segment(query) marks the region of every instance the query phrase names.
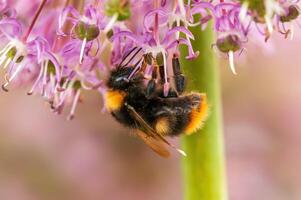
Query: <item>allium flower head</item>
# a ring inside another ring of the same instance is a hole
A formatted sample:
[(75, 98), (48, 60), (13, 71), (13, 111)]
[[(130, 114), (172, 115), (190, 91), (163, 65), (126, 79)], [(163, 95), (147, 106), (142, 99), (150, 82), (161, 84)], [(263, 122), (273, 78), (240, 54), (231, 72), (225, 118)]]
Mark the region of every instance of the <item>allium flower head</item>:
[[(2, 85), (3, 90), (7, 91), (7, 87), (10, 82), (14, 79), (27, 64), (31, 62), (32, 57), (30, 55), (30, 51), (33, 50), (29, 47), (32, 47), (32, 43), (29, 43), (22, 41), (21, 36), (21, 26), (16, 20), (10, 19), (8, 23), (6, 19), (5, 22), (7, 22), (2, 24), (3, 28), (2, 32), (4, 36), (7, 43), (0, 52), (0, 66), (2, 66), (6, 71), (5, 80), (6, 80), (5, 84)], [(7, 31), (9, 30), (5, 29), (7, 25), (11, 25), (12, 29), (12, 30)]]
[(33, 92), (37, 89), (42, 95), (42, 96), (46, 97), (46, 88), (48, 84), (51, 85), (52, 91), (53, 93), (56, 89), (57, 85), (61, 78), (60, 65), (56, 57), (56, 56), (51, 50), (47, 40), (43, 38), (39, 37), (33, 42), (35, 43), (36, 51), (34, 55), (36, 56), (37, 60), (37, 64), (38, 64), (40, 68), (39, 70), (39, 74), (34, 83), (28, 94), (29, 95), (33, 94)]
[[(292, 40), (294, 33), (294, 23), (293, 23), (299, 16), (300, 12), (300, 8), (297, 4), (295, 1), (295, 3), (290, 1), (282, 1), (282, 3), (281, 5), (283, 9), (283, 11), (279, 16), (278, 14), (276, 18), (277, 28), (279, 32), (285, 35), (285, 37), (287, 37), (289, 33), (290, 35)], [(288, 24), (288, 28), (287, 26)]]
[[(180, 0), (171, 1), (159, 0), (113, 0), (85, 1), (83, 5), (76, 1), (72, 4), (58, 1), (46, 0), (35, 0), (31, 2), (34, 6), (24, 13), (20, 10), (13, 10), (14, 4), (9, 1), (1, 0), (0, 5), (0, 36), (1, 40), (0, 59), (0, 65), (5, 72), (3, 88), (6, 92), (10, 83), (25, 79), (25, 72), (31, 76), (30, 80), (22, 82), (28, 89), (28, 94), (35, 94), (40, 95), (48, 102), (55, 113), (62, 113), (66, 105), (71, 104), (69, 119), (74, 117), (77, 104), (81, 99), (83, 90), (96, 91), (102, 95), (106, 92), (105, 82), (110, 71), (117, 67), (129, 67), (134, 68), (125, 81), (129, 81), (139, 72), (143, 72), (146, 85), (157, 83), (163, 88), (164, 95), (168, 95), (176, 86), (173, 81), (180, 57), (189, 60), (206, 55), (192, 47), (192, 41), (199, 36), (194, 34), (189, 30), (193, 27), (205, 30), (211, 21), (213, 25), (213, 30), (216, 34), (216, 41), (212, 45), (222, 54), (227, 56), (231, 70), (236, 74), (234, 63), (246, 47), (251, 32), (257, 31), (267, 43), (271, 34), (279, 33), (292, 38), (295, 24), (297, 24), (300, 13), (299, 1), (289, 0), (190, 0), (186, 1)], [(181, 45), (186, 46), (187, 52), (179, 50)], [(153, 76), (158, 72), (160, 76)], [(23, 1), (18, 4), (27, 4)]]

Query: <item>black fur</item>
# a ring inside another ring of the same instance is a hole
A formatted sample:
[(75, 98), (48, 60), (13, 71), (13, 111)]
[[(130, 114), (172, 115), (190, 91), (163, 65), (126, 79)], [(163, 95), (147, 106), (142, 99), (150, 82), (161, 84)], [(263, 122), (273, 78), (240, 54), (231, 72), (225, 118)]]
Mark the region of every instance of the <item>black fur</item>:
[[(177, 93), (171, 90), (168, 96), (164, 97), (162, 89), (158, 91), (152, 91), (152, 95), (149, 94), (149, 88), (143, 83), (144, 79), (142, 73), (138, 71), (129, 81), (128, 78), (133, 69), (128, 67), (123, 68), (118, 68), (112, 72), (107, 84), (110, 89), (124, 91), (126, 94), (124, 101), (124, 106), (122, 106), (120, 110), (113, 111), (112, 114), (116, 120), (125, 125), (132, 128), (137, 128), (142, 130), (143, 128), (131, 115), (126, 105), (131, 105), (150, 127), (154, 128), (157, 120), (162, 117), (166, 117), (169, 122), (169, 132), (166, 134), (171, 136), (180, 134), (187, 126), (190, 121), (190, 114), (193, 108), (199, 105), (201, 98), (196, 94), (184, 95), (178, 96)], [(152, 88), (157, 88), (159, 87), (152, 86)]]

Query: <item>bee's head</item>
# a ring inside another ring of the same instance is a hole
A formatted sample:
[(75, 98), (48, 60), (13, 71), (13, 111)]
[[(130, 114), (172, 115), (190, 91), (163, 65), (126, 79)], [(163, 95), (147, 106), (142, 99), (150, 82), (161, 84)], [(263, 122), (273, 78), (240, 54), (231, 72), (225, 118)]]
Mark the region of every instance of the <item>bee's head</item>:
[(130, 85), (131, 83), (132, 85), (132, 80), (130, 80), (128, 79), (130, 75), (133, 70), (133, 68), (128, 67), (125, 67), (121, 68), (117, 68), (111, 72), (109, 79), (107, 83), (107, 86), (110, 88), (117, 90), (123, 90), (127, 89)]

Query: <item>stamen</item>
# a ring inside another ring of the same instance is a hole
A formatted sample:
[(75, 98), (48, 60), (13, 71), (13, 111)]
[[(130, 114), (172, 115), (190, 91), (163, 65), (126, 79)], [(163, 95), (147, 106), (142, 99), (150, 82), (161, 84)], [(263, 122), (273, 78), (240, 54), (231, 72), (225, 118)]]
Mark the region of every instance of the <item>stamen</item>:
[(0, 51), (0, 55), (3, 56), (3, 55), (6, 56), (6, 55), (14, 46), (11, 42), (9, 43)]
[(104, 33), (106, 33), (110, 31), (114, 25), (117, 20), (118, 16), (118, 13), (115, 13), (110, 20), (104, 30)]
[[(6, 77), (6, 81), (8, 81), (8, 74), (11, 74), (16, 64), (17, 66), (18, 64), (17, 65), (16, 63), (18, 59), (18, 58), (22, 55), (17, 53), (13, 58), (10, 64), (12, 66), (10, 67), (8, 72), (6, 72), (5, 79)], [(19, 63), (20, 66), (21, 63)]]
[(6, 59), (7, 61), (7, 57), (5, 56), (1, 56), (0, 59), (0, 66), (2, 66), (3, 62), (5, 62)]
[(43, 65), (43, 69), (44, 69), (43, 73), (42, 84), (42, 96), (45, 97), (46, 97), (46, 93), (45, 89), (47, 84), (47, 73), (48, 65), (48, 61), (44, 61), (42, 65)]
[(163, 86), (163, 92), (165, 97), (168, 96), (169, 90), (170, 90), (170, 86), (169, 82), (165, 82)]
[(167, 74), (167, 67), (166, 56), (164, 52), (165, 51), (161, 51), (161, 52), (163, 56), (164, 73), (164, 82), (163, 91), (165, 98), (168, 94), (169, 90), (169, 86)]
[(2, 89), (7, 92), (8, 91), (7, 87), (9, 84), (18, 74), (23, 68), (25, 65), (25, 63), (22, 64), (21, 63), (18, 67), (17, 65), (17, 68), (10, 78), (9, 77), (7, 81), (6, 79), (6, 83), (2, 85)]
[(264, 15), (266, 16), (264, 17), (267, 25), (268, 33), (271, 35), (273, 32), (273, 24), (269, 16), (268, 15)]
[(1, 86), (3, 91), (8, 92), (8, 90), (4, 85), (4, 84)]
[[(159, 44), (159, 30), (158, 32), (159, 24), (159, 16), (157, 12), (154, 17), (154, 21), (153, 34), (154, 37), (157, 45)], [(154, 2), (154, 6), (156, 9), (159, 8), (159, 4), (158, 0), (155, 0)]]
[(70, 120), (74, 119), (75, 110), (78, 102), (79, 101), (80, 93), (81, 92), (79, 88), (76, 92), (73, 102), (72, 107), (70, 113), (68, 117), (68, 120)]
[(82, 43), (80, 54), (80, 62), (79, 60), (80, 64), (82, 64), (84, 53), (85, 48), (87, 40), (87, 38), (84, 38), (83, 42)]
[[(180, 23), (180, 19), (179, 18), (176, 20), (177, 26), (178, 26), (182, 25)], [(177, 41), (180, 37), (180, 32), (177, 32), (176, 35), (176, 36)]]
[(178, 0), (178, 3), (181, 15), (184, 16), (186, 16), (186, 12), (183, 0)]
[(247, 1), (245, 1), (242, 5), (241, 9), (239, 13), (239, 18), (241, 22), (245, 22), (244, 21), (246, 18), (249, 5), (249, 2)]
[(290, 23), (290, 40), (293, 40), (294, 34), (294, 27), (293, 23)]
[(44, 61), (44, 65), (43, 69), (44, 67), (43, 80), (43, 85), (45, 86), (47, 83), (47, 78), (48, 64), (48, 62), (50, 61), (46, 60)]
[(8, 58), (5, 63), (3, 69), (6, 69), (8, 67), (12, 60), (11, 58)]
[(42, 65), (38, 76), (35, 82), (32, 87), (27, 93), (28, 95), (32, 95), (33, 93), (33, 92), (40, 81), (40, 80), (42, 77), (43, 73), (43, 69), (44, 69), (43, 65)]
[(72, 88), (74, 81), (68, 85), (69, 80), (66, 80), (66, 81), (63, 86), (62, 88), (64, 88), (64, 91), (63, 91), (57, 94), (59, 95), (58, 98), (60, 99), (58, 103), (57, 108), (58, 109), (64, 105), (65, 98), (67, 97), (68, 93), (68, 91), (72, 91)]
[(0, 61), (0, 67), (2, 65), (4, 61), (8, 58), (7, 55), (7, 53), (14, 47), (11, 45), (7, 45), (2, 51), (2, 53), (0, 53), (1, 54)]
[(237, 75), (235, 68), (234, 61), (234, 52), (233, 51), (229, 51), (228, 54), (229, 58), (229, 62), (230, 68), (233, 74), (236, 75)]

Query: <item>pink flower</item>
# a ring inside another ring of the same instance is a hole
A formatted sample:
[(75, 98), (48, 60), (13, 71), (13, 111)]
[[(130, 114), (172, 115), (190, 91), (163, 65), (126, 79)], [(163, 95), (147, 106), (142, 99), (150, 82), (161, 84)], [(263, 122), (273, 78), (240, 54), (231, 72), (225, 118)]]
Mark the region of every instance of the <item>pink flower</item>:
[[(145, 84), (149, 84), (154, 71), (160, 69), (160, 76), (156, 80), (163, 89), (165, 95), (174, 90), (169, 82), (172, 78), (173, 62), (181, 56), (179, 49), (180, 45), (187, 46), (187, 53), (183, 53), (187, 61), (204, 55), (192, 46), (192, 41), (199, 36), (190, 32), (191, 27), (197, 27), (202, 30), (206, 29), (209, 22), (214, 23), (213, 30), (217, 36), (214, 46), (223, 54), (228, 57), (231, 70), (236, 74), (234, 66), (234, 59), (240, 55), (249, 39), (252, 31), (258, 31), (266, 42), (271, 34), (277, 32), (292, 37), (294, 30), (293, 25), (298, 23), (300, 12), (299, 1), (285, 0), (264, 0), (260, 1), (242, 0), (213, 1), (203, 0), (174, 1), (156, 0), (152, 1), (142, 0), (86, 1), (82, 11), (58, 1), (54, 3), (46, 0), (32, 1), (28, 9), (21, 9), (29, 2), (25, 1), (11, 1), (1, 0), (0, 5), (0, 36), (1, 40), (0, 59), (0, 65), (5, 71), (5, 82), (2, 87), (6, 91), (11, 82), (17, 82), (24, 79), (25, 74), (31, 76), (30, 80), (20, 82), (29, 88), (28, 94), (39, 94), (50, 104), (53, 111), (60, 114), (67, 103), (71, 103), (70, 120), (74, 116), (77, 104), (81, 98), (82, 90), (93, 90), (103, 94), (106, 89), (104, 82), (111, 70), (117, 67), (132, 66), (133, 70), (126, 79), (130, 80), (137, 72), (143, 70), (145, 79)], [(21, 14), (15, 11), (14, 8), (21, 10)]]

